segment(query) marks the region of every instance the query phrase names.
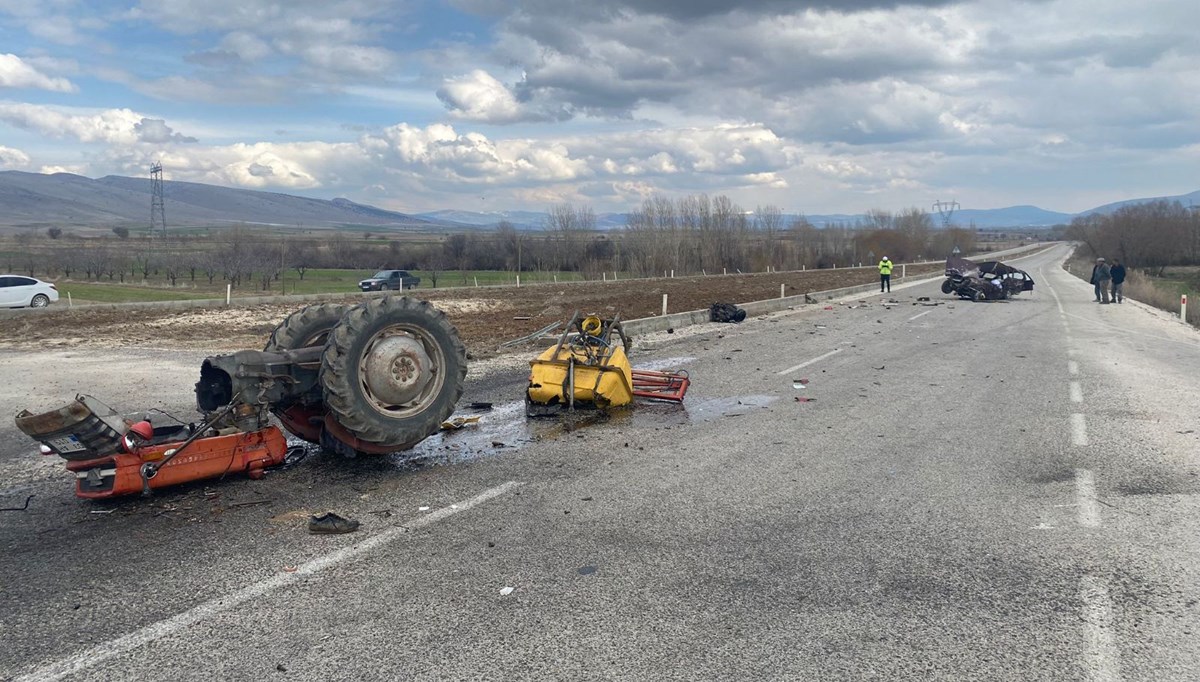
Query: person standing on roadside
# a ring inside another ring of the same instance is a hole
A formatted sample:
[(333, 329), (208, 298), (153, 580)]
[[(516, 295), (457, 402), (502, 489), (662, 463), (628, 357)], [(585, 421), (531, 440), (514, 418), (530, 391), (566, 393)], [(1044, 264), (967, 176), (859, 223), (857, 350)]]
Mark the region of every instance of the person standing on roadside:
[(1110, 303), (1109, 296), (1109, 289), (1111, 278), (1111, 271), (1109, 265), (1106, 263), (1104, 258), (1098, 258), (1095, 272), (1096, 286), (1099, 292), (1100, 303), (1105, 304)]
[(1123, 299), (1123, 283), (1127, 274), (1125, 268), (1118, 259), (1114, 259), (1113, 263), (1110, 269), (1111, 283), (1111, 301), (1117, 303), (1122, 303)]
[(890, 292), (890, 277), (894, 266), (887, 256), (884, 255), (878, 266), (880, 275), (881, 294), (885, 291)]
[(1100, 263), (1104, 260), (1101, 258), (1096, 261), (1093, 267), (1089, 282), (1094, 286), (1094, 301), (1098, 303), (1101, 301), (1100, 286), (1097, 279), (1097, 274)]

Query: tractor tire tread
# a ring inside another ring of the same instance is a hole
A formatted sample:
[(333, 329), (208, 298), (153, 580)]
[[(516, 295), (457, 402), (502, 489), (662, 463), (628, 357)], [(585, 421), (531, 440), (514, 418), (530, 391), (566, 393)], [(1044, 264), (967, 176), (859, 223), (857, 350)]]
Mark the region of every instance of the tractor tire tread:
[[(331, 334), (322, 357), (321, 376), (326, 406), (337, 423), (363, 441), (402, 450), (411, 447), (438, 430), (441, 424), (453, 411), (464, 390), (467, 368), (465, 347), (453, 326), (442, 312), (425, 301), (399, 296), (386, 295), (351, 308)], [(451, 367), (451, 372), (443, 378), (443, 386), (427, 408), (407, 420), (391, 420), (376, 416), (373, 408), (365, 404), (357, 377), (357, 341), (366, 335), (374, 334), (387, 325), (385, 318), (402, 310), (409, 324), (419, 323), (437, 342)]]
[(321, 303), (307, 306), (291, 314), (280, 323), (272, 333), (264, 348), (264, 352), (276, 352), (300, 349), (304, 341), (323, 329), (333, 329), (351, 307), (345, 304), (329, 303)]

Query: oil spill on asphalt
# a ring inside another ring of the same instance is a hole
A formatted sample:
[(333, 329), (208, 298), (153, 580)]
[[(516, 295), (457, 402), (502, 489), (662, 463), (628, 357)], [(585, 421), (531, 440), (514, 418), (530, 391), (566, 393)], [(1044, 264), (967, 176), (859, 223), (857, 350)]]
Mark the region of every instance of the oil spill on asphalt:
[[(408, 450), (387, 455), (388, 460), (393, 467), (410, 469), (429, 464), (457, 464), (511, 452), (529, 443), (551, 440), (580, 429), (602, 423), (618, 423), (633, 418), (635, 414), (680, 415), (678, 423), (687, 423), (686, 407), (670, 403), (640, 402), (633, 408), (613, 410), (580, 410), (555, 416), (535, 419), (526, 417), (524, 400), (500, 404), (485, 412), (463, 410), (455, 413), (448, 419), (479, 417), (479, 421), (456, 430), (439, 431)], [(658, 370), (677, 368), (696, 359), (692, 357), (670, 357), (637, 364), (637, 369)], [(288, 446), (304, 446), (306, 455), (293, 457), (291, 453), (280, 469), (288, 469), (320, 450), (317, 446), (289, 437)]]
[(601, 423), (620, 422), (630, 417), (631, 410), (579, 410), (573, 413), (565, 412), (560, 415), (542, 418), (527, 418), (525, 412), (524, 400), (500, 405), (487, 412), (464, 412), (453, 417), (467, 417), (480, 416), (480, 421), (459, 429), (436, 433), (409, 450), (389, 455), (394, 465), (406, 468), (422, 464), (457, 464), (511, 452), (529, 443), (552, 440), (579, 429)]

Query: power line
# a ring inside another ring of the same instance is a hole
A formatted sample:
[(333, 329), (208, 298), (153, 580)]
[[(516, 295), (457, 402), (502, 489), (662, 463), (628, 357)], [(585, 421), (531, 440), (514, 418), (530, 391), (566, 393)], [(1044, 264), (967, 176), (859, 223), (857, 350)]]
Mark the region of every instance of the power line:
[(941, 217), (943, 228), (949, 228), (950, 226), (953, 213), (960, 208), (958, 202), (954, 201), (945, 202), (938, 200), (933, 204), (933, 208)]
[(161, 163), (155, 162), (151, 168), (152, 191), (151, 196), (151, 217), (150, 234), (153, 235), (155, 231), (161, 229), (162, 236), (166, 238), (166, 229), (165, 212)]

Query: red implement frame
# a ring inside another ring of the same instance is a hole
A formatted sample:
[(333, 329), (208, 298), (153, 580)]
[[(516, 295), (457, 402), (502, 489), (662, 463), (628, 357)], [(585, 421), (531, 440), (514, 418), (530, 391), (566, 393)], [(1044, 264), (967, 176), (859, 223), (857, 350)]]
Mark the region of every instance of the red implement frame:
[(690, 382), (686, 372), (666, 372), (632, 369), (633, 395), (637, 397), (678, 403), (682, 402)]

